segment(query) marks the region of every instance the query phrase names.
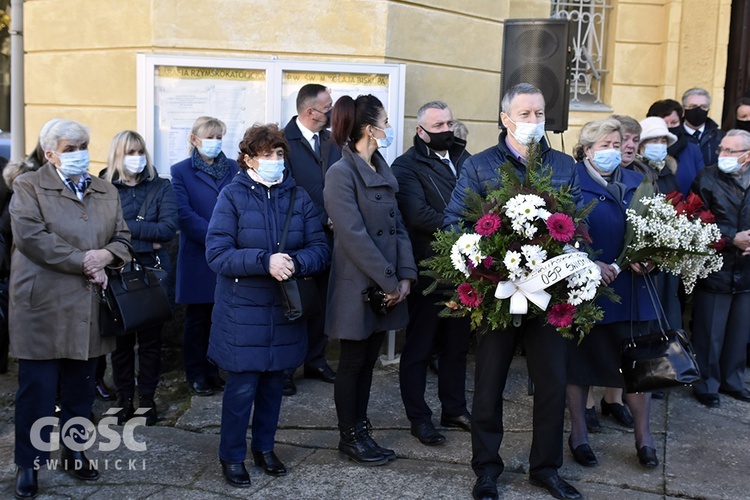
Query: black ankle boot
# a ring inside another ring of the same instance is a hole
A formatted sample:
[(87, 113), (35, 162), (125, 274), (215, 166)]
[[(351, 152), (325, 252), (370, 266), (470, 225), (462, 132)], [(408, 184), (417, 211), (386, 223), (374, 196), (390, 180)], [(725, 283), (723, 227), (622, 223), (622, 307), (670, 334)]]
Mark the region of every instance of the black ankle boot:
[(372, 426), (368, 417), (365, 420), (358, 422), (356, 426), (360, 437), (370, 448), (386, 457), (389, 460), (396, 460), (396, 454), (394, 450), (381, 447), (376, 443), (372, 437)]
[(15, 495), (16, 498), (32, 498), (36, 496), (38, 492), (38, 482), (37, 477), (38, 471), (33, 468), (25, 468), (19, 466), (17, 469)]
[(368, 466), (381, 465), (389, 461), (384, 455), (376, 451), (364, 441), (357, 426), (340, 428), (340, 441), (338, 447), (341, 456), (349, 459), (360, 465)]
[(220, 460), (222, 471), (226, 481), (232, 486), (242, 488), (251, 486), (251, 480), (248, 472), (246, 469), (244, 462), (234, 463), (227, 462)]
[(65, 470), (69, 471), (76, 478), (89, 481), (98, 479), (99, 475), (97, 469), (92, 466), (89, 460), (85, 455), (83, 451), (74, 451), (62, 445), (61, 461)]
[(153, 394), (149, 395), (139, 395), (139, 409), (147, 409), (146, 412), (141, 414), (146, 420), (146, 426), (152, 426), (156, 424), (158, 419), (158, 416), (155, 403)]
[(124, 396), (118, 398), (117, 407), (120, 408), (116, 414), (115, 414), (118, 420), (118, 425), (124, 425), (134, 414), (133, 396)]

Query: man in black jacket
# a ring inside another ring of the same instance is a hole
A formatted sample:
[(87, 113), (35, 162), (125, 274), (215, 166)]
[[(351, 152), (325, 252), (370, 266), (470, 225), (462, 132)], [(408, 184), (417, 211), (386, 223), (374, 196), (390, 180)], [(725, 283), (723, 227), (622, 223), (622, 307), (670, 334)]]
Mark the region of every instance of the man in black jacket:
[[(469, 431), (471, 425), (465, 397), (466, 357), (469, 345), (469, 324), (467, 318), (439, 318), (438, 314), (442, 307), (434, 304), (439, 300), (439, 295), (424, 296), (422, 292), (432, 281), (427, 279), (421, 279), (408, 297), (409, 321), (400, 361), (400, 389), (407, 416), (411, 423), (411, 432), (423, 445), (432, 446), (444, 443), (445, 437), (437, 431), (431, 419), (432, 413), (424, 398), (427, 370), (433, 344), (437, 341), (439, 348), (438, 379), (438, 393), (442, 408), (440, 422), (442, 426), (459, 428)], [(442, 227), (444, 210), (449, 200), (462, 164), (469, 155), (465, 150), (466, 143), (453, 135), (453, 114), (443, 101), (432, 101), (422, 106), (417, 113), (417, 124), (414, 145), (394, 161), (392, 169), (399, 183), (398, 204), (411, 240), (416, 263), (434, 254), (431, 245), (435, 231)]]
[[(323, 192), (325, 173), (330, 166), (341, 158), (341, 149), (331, 141), (328, 127), (333, 103), (329, 90), (324, 86), (317, 84), (306, 84), (300, 89), (296, 101), (297, 115), (291, 118), (284, 130), (284, 134), (289, 145), (290, 151), (285, 163), (297, 185), (305, 189), (318, 209), (321, 223), (326, 231), (330, 245), (332, 245), (332, 226), (324, 207)], [(335, 382), (335, 374), (325, 359), (327, 340), (324, 330), (325, 312), (308, 320), (308, 349), (304, 364), (304, 377), (315, 378), (330, 383)], [(325, 302), (328, 280), (328, 269), (316, 278), (321, 299)], [(296, 391), (293, 377), (294, 369), (286, 373), (284, 395), (293, 395)]]
[(685, 134), (689, 136), (689, 140), (697, 144), (701, 151), (705, 166), (716, 164), (718, 160), (717, 150), (724, 135), (715, 122), (708, 117), (711, 104), (710, 94), (702, 88), (691, 88), (682, 95), (682, 105), (684, 109), (684, 115), (683, 126)]

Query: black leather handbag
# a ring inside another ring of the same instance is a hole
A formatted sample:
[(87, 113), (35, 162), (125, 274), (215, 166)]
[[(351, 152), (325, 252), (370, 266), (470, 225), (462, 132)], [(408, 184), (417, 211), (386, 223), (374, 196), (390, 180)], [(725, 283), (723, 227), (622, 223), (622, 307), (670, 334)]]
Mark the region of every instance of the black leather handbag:
[(682, 385), (688, 385), (700, 380), (700, 372), (691, 343), (685, 331), (681, 329), (671, 329), (658, 297), (651, 277), (645, 272), (644, 277), (649, 295), (656, 312), (660, 331), (635, 338), (631, 335), (631, 339), (624, 345), (621, 357), (621, 368), (627, 393), (646, 392), (654, 391)]
[(172, 311), (166, 293), (154, 271), (144, 267), (127, 241), (119, 240), (127, 245), (133, 258), (132, 262), (120, 270), (107, 270), (108, 276), (108, 288), (102, 292), (99, 318), (101, 336), (119, 336), (156, 326), (172, 319)]
[[(299, 319), (311, 317), (321, 313), (322, 309), (320, 293), (315, 278), (309, 277), (292, 277), (286, 280), (279, 282), (282, 304), (285, 317), (290, 321), (295, 321)], [(289, 206), (278, 251), (283, 252), (291, 220), (296, 189), (296, 185), (291, 191)]]
[(372, 286), (362, 291), (363, 300), (369, 304), (371, 308), (376, 314), (385, 316), (388, 312), (387, 299), (386, 294), (383, 290), (376, 286)]

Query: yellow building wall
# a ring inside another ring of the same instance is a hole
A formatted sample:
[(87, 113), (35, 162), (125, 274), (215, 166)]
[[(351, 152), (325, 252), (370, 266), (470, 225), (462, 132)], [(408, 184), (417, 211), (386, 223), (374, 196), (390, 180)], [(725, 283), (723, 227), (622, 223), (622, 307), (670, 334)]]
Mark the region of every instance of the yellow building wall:
[[(25, 0), (24, 9), (27, 150), (32, 150), (42, 123), (57, 116), (78, 120), (91, 127), (92, 173), (103, 167), (110, 140), (119, 130), (136, 127), (136, 53), (156, 53), (230, 57), (406, 64), (405, 126), (402, 132), (406, 149), (414, 136), (416, 110), (425, 102), (438, 99), (448, 102), (457, 117), (470, 127), (469, 149), (475, 153), (496, 143), (504, 19), (513, 18), (548, 18), (551, 4), (546, 0), (318, 0), (309, 3), (301, 0), (128, 0)], [(710, 91), (717, 103), (710, 113), (717, 122), (721, 112), (731, 0), (615, 0), (609, 14), (607, 65), (609, 69), (602, 100), (617, 112), (642, 119), (649, 105), (657, 99), (678, 98), (691, 86), (702, 86)], [(610, 112), (572, 112), (569, 130), (564, 137), (566, 151), (570, 151), (584, 122), (607, 116)], [(550, 135), (553, 146), (561, 147), (560, 135)]]

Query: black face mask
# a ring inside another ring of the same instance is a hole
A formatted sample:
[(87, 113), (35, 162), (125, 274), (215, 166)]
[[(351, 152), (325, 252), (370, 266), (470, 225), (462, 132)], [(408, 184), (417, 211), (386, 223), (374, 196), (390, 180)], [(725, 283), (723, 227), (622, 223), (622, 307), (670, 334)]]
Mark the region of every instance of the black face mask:
[(736, 123), (735, 128), (740, 130), (744, 130), (748, 132), (750, 132), (750, 120), (736, 120)]
[(686, 121), (690, 124), (699, 127), (706, 123), (708, 115), (708, 111), (703, 109), (699, 107), (684, 110), (684, 116)]
[(435, 133), (430, 132), (419, 126), (429, 137), (431, 142), (427, 143), (429, 148), (435, 151), (448, 151), (453, 144), (455, 138), (453, 130)]
[(326, 118), (326, 122), (324, 128), (330, 128), (331, 124), (331, 119), (332, 109), (329, 109), (325, 114)]

